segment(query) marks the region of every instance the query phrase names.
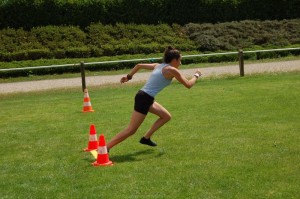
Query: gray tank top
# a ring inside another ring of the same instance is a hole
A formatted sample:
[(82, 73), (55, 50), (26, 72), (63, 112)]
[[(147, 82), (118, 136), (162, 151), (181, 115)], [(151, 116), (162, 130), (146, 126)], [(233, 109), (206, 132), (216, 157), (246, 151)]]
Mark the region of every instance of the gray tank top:
[(151, 74), (150, 77), (147, 82), (141, 90), (145, 92), (151, 96), (154, 97), (162, 90), (171, 83), (172, 79), (167, 79), (163, 76), (162, 69), (165, 67), (170, 65), (168, 64), (162, 63), (164, 64), (157, 65), (156, 67)]

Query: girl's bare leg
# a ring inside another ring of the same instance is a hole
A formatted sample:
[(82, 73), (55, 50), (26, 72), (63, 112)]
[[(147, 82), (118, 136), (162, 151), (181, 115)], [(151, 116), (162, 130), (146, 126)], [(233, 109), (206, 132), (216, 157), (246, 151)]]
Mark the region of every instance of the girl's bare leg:
[(160, 117), (152, 126), (146, 133), (144, 136), (147, 139), (149, 139), (156, 130), (157, 130), (171, 119), (171, 115), (163, 106), (156, 102), (154, 102), (152, 106), (150, 108), (149, 112), (150, 112)]
[(146, 115), (143, 114), (135, 111), (132, 114), (130, 123), (129, 123), (128, 127), (119, 133), (114, 137), (112, 139), (107, 145), (107, 148), (110, 149), (114, 146), (118, 144), (127, 138), (135, 133), (140, 126), (144, 120), (146, 116)]

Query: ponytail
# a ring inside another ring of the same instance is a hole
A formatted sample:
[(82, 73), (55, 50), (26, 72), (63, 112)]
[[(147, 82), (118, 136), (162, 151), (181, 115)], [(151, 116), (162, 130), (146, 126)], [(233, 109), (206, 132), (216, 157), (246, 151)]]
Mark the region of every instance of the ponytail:
[(164, 54), (164, 59), (163, 57), (164, 62), (168, 64), (169, 63), (174, 59), (178, 60), (180, 57), (180, 52), (176, 49), (170, 46), (168, 46), (165, 51)]

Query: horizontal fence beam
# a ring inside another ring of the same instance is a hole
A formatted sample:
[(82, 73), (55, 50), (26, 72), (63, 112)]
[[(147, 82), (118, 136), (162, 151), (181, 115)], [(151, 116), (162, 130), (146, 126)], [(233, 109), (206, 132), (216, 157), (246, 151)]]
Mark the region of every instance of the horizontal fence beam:
[[(106, 64), (119, 63), (138, 62), (147, 61), (154, 62), (152, 61), (162, 60), (162, 58), (146, 58), (142, 59), (136, 59), (124, 60), (108, 61), (96, 62), (92, 62), (84, 63), (86, 66), (91, 65), (97, 65)], [(75, 63), (77, 64), (68, 64), (58, 65), (40, 66), (32, 67), (14, 68), (4, 69), (0, 69), (0, 72), (10, 71), (25, 70), (43, 69), (48, 68), (56, 68), (63, 67), (80, 66), (80, 63)], [(203, 57), (208, 56), (227, 55), (231, 55), (235, 54), (237, 55), (239, 54), (238, 50), (237, 52), (229, 52), (215, 53), (205, 54), (185, 55), (181, 57), (184, 58)], [(261, 50), (247, 51), (243, 51), (244, 54), (251, 53), (270, 52), (285, 51), (300, 50), (300, 46), (299, 48), (294, 48), (274, 49)]]
[(182, 58), (186, 58), (201, 57), (212, 56), (223, 55), (227, 55), (238, 54), (238, 52), (226, 52), (222, 53), (216, 53), (206, 54), (202, 54), (188, 55), (182, 56)]
[(66, 67), (75, 66), (80, 66), (80, 63), (76, 63), (78, 64), (71, 64), (57, 65), (41, 66), (34, 67), (30, 67), (14, 68), (4, 69), (0, 69), (0, 71), (11, 71), (24, 70), (39, 69), (54, 68)]
[(87, 65), (97, 65), (104, 64), (119, 63), (123, 63), (134, 62), (147, 61), (151, 61), (160, 60), (163, 58), (145, 58), (143, 59), (139, 59), (123, 60), (108, 61), (98, 62), (89, 62), (84, 64)]
[(270, 52), (283, 51), (298, 50), (300, 50), (300, 48), (286, 48), (282, 49), (272, 49), (262, 50), (248, 51), (244, 51), (244, 55), (246, 53), (256, 53), (259, 52), (257, 53), (262, 52)]

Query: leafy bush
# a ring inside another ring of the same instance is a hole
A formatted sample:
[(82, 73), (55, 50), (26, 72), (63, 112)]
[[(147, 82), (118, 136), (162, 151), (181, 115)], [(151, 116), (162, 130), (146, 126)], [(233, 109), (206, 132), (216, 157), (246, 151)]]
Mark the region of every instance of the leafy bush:
[(90, 57), (91, 53), (90, 49), (86, 47), (79, 47), (75, 48), (76, 47), (72, 48), (66, 49), (66, 56), (69, 58), (79, 58), (83, 57), (87, 58)]
[(34, 60), (40, 58), (81, 58), (107, 56), (113, 56), (125, 54), (148, 54), (158, 52), (163, 52), (166, 46), (173, 45), (184, 51), (190, 51), (196, 49), (194, 42), (189, 39), (182, 26), (176, 25), (171, 26), (164, 24), (154, 26), (153, 25), (118, 24), (114, 25), (92, 24), (83, 30), (78, 27), (70, 26), (49, 26), (33, 28), (29, 31), (21, 29), (4, 29), (0, 31), (0, 50), (8, 56), (1, 56), (0, 61), (29, 60)]
[[(102, 60), (105, 55), (110, 57), (105, 60), (125, 59), (129, 59), (137, 54), (144, 54), (139, 57), (145, 57), (145, 54), (157, 53), (161, 54), (164, 50), (166, 46), (172, 45), (184, 52), (196, 51), (201, 52), (212, 52), (235, 51), (239, 49), (250, 50), (284, 47), (299, 47), (300, 41), (300, 20), (294, 19), (295, 20), (272, 21), (252, 21), (230, 22), (214, 24), (188, 24), (184, 27), (174, 24), (171, 26), (165, 24), (155, 25), (146, 25), (126, 24), (118, 23), (114, 25), (106, 25), (99, 23), (94, 23), (83, 29), (76, 26), (53, 26), (37, 27), (30, 30), (6, 28), (0, 31), (0, 61), (7, 63), (0, 64), (0, 68), (10, 65), (8, 62), (25, 60), (50, 59), (80, 58), (99, 57), (96, 61)], [(1, 73), (0, 77), (37, 74), (49, 74), (66, 72), (79, 71), (78, 67), (65, 67), (65, 68), (33, 70), (28, 72), (24, 71), (10, 72)], [(187, 58), (183, 60), (183, 64), (196, 63), (230, 61), (237, 61), (236, 55), (221, 55), (212, 57), (199, 57)], [(245, 54), (245, 59), (260, 59), (281, 57), (289, 55), (300, 55), (300, 50), (296, 51), (270, 52)], [(107, 64), (99, 66), (87, 66), (88, 70), (111, 70), (132, 67), (132, 63), (124, 63), (120, 64)]]
[(50, 49), (51, 50), (62, 49), (75, 48), (85, 46), (86, 42), (86, 33), (82, 31), (79, 27), (69, 26), (46, 26), (44, 27), (40, 27), (34, 28), (28, 33), (32, 35), (32, 37), (36, 38), (39, 43), (43, 46)]
[(43, 59), (41, 58), (45, 59), (52, 58), (52, 55), (49, 49), (45, 48), (46, 49), (38, 49), (28, 50), (27, 53), (28, 58), (26, 58), (32, 60)]
[(188, 24), (184, 26), (190, 39), (195, 41), (198, 50), (203, 51), (207, 51), (211, 52), (216, 51), (233, 51), (237, 50), (241, 48), (243, 49), (247, 48), (252, 49), (258, 46), (261, 48), (274, 48), (283, 47), (296, 44), (300, 44), (299, 40), (300, 30), (300, 22), (299, 18), (294, 20), (272, 21), (252, 21), (230, 22), (215, 24)]
[(4, 53), (11, 53), (13, 52), (25, 50), (32, 49), (44, 48), (42, 44), (38, 42), (37, 38), (31, 34), (27, 31), (22, 29), (16, 29), (9, 28), (1, 30), (0, 31), (0, 51)]
[(177, 25), (169, 26), (165, 24), (157, 25), (156, 26), (152, 25), (120, 24), (119, 23), (114, 26), (110, 25), (96, 24), (92, 24), (86, 28), (88, 36), (88, 42), (92, 45), (99, 49), (103, 49), (103, 54), (107, 56), (111, 56), (125, 54), (138, 54), (143, 53), (147, 54), (157, 52), (162, 52), (166, 46), (173, 45), (184, 51), (188, 51), (195, 50), (194, 42), (188, 39), (188, 38), (182, 27)]
[(127, 54), (146, 54), (163, 52), (166, 46), (172, 45), (183, 51), (192, 51), (197, 50), (201, 52), (234, 51), (239, 49), (274, 48), (300, 44), (300, 20), (284, 20), (282, 21), (252, 21), (230, 22), (215, 24), (188, 24), (183, 27), (177, 24), (170, 26), (165, 24), (157, 25), (147, 25), (125, 24), (118, 23), (115, 25), (92, 24), (83, 30), (78, 27), (70, 26), (49, 26), (33, 28), (29, 31), (22, 29), (13, 29), (9, 28), (0, 30), (0, 61), (34, 60), (41, 58), (81, 58), (107, 56), (113, 56)]

